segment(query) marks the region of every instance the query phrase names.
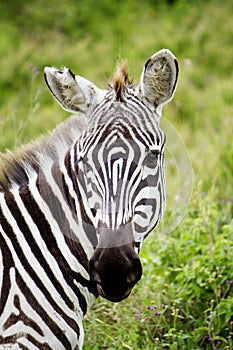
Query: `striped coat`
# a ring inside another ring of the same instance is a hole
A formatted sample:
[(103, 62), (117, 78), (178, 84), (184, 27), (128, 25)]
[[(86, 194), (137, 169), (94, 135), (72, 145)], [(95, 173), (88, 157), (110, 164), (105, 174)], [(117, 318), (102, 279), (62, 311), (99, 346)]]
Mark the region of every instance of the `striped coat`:
[(54, 96), (65, 110), (77, 113), (55, 129), (51, 135), (21, 149), (15, 154), (2, 155), (0, 182), (0, 349), (82, 349), (84, 336), (82, 321), (83, 317), (97, 296), (100, 295), (114, 302), (120, 301), (129, 295), (133, 287), (141, 279), (142, 269), (138, 254), (143, 240), (161, 219), (165, 206), (165, 189), (163, 165), (163, 155), (165, 136), (159, 126), (162, 106), (172, 98), (177, 81), (178, 67), (176, 59), (169, 50), (161, 50), (146, 62), (139, 86), (135, 88), (129, 78), (124, 64), (119, 66), (112, 81), (107, 90), (98, 89), (95, 85), (80, 76), (76, 76), (68, 69), (45, 68), (45, 77), (47, 84)]

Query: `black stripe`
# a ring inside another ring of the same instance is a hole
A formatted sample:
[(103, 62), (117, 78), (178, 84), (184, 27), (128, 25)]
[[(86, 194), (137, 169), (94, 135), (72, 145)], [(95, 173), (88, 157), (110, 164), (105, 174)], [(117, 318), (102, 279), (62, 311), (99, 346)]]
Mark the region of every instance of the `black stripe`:
[[(68, 176), (69, 176), (72, 182), (75, 193), (79, 204), (81, 217), (82, 217), (82, 225), (86, 235), (93, 247), (96, 247), (98, 243), (96, 232), (92, 222), (88, 216), (85, 210), (83, 203), (83, 199), (80, 192), (78, 185), (78, 183), (84, 184), (85, 183), (83, 179), (83, 174), (75, 161), (74, 164), (76, 164), (75, 174), (73, 171), (71, 166), (71, 162), (70, 155), (68, 156), (67, 154), (65, 161)], [(79, 262), (83, 265), (86, 270), (88, 270), (88, 261), (86, 256), (85, 254), (86, 259), (82, 258), (80, 259), (79, 257)], [(82, 257), (85, 252), (81, 253), (80, 251), (79, 256)], [(82, 248), (83, 249), (81, 245), (80, 244), (80, 249)]]
[[(10, 282), (10, 276), (9, 271), (14, 265), (14, 264), (11, 252), (7, 245), (6, 241), (5, 240), (2, 235), (1, 233), (0, 236), (0, 246), (3, 262), (2, 287), (0, 293), (0, 315), (1, 315), (5, 307), (9, 293), (11, 285)], [(7, 222), (4, 217), (0, 206), (0, 222), (2, 227), (4, 228), (4, 225), (7, 229)], [(1, 340), (0, 343), (1, 345)]]
[(172, 95), (175, 89), (178, 77), (179, 69), (178, 62), (175, 58), (174, 61), (174, 62), (176, 69), (176, 75), (173, 87), (171, 92), (171, 96)]
[[(2, 225), (4, 230), (8, 237), (10, 238), (13, 245), (16, 253), (20, 261), (24, 268), (48, 301), (56, 311), (57, 313), (61, 315), (66, 322), (75, 332), (79, 333), (79, 328), (77, 324), (70, 317), (66, 315), (63, 311), (56, 303), (34, 270), (29, 263), (21, 248), (17, 237), (13, 231), (12, 227), (8, 223), (5, 219)], [(20, 219), (21, 214), (17, 212), (17, 205), (12, 198), (12, 194), (8, 193), (5, 193), (5, 199), (8, 206), (16, 218), (15, 213), (20, 214), (19, 219)], [(39, 313), (39, 309), (35, 309), (36, 312)], [(41, 217), (38, 217), (38, 220), (41, 220)], [(26, 298), (25, 291), (23, 292)], [(34, 216), (36, 213), (34, 211)], [(31, 304), (32, 308), (34, 306)]]
[[(71, 210), (71, 213), (74, 219), (78, 218), (77, 217), (76, 210), (75, 201), (72, 195), (69, 191), (69, 188), (65, 181), (65, 176), (62, 172), (62, 178), (61, 178), (63, 190), (61, 191), (64, 197), (64, 199), (67, 203), (69, 206)], [(56, 182), (56, 175), (54, 178)]]

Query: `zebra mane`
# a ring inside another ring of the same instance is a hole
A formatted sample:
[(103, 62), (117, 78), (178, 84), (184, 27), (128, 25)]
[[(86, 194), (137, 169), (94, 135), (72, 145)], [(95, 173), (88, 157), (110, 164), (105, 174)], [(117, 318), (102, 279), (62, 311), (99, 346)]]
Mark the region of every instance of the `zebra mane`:
[(38, 170), (39, 164), (39, 149), (42, 148), (45, 141), (45, 137), (41, 137), (41, 138), (37, 140), (19, 148), (18, 150), (13, 152), (8, 150), (5, 154), (0, 154), (0, 191), (6, 191), (10, 189), (14, 184), (22, 185), (26, 183), (27, 179), (26, 167), (27, 169), (30, 165), (30, 169)]
[(133, 87), (133, 82), (129, 77), (127, 69), (127, 61), (125, 60), (121, 60), (117, 65), (110, 87), (113, 88), (116, 94), (116, 100), (118, 101), (122, 101), (123, 99), (123, 94), (125, 89), (131, 87)]
[(28, 183), (28, 175), (33, 172), (38, 173), (41, 167), (45, 166), (44, 162), (48, 156), (53, 156), (54, 159), (65, 155), (65, 154), (74, 141), (86, 128), (86, 120), (84, 115), (80, 113), (80, 114), (73, 115), (55, 128), (52, 132), (45, 136), (40, 137), (39, 139), (21, 147), (17, 150), (13, 152), (8, 150), (5, 155), (0, 153), (0, 191), (7, 191), (14, 185), (21, 187)]

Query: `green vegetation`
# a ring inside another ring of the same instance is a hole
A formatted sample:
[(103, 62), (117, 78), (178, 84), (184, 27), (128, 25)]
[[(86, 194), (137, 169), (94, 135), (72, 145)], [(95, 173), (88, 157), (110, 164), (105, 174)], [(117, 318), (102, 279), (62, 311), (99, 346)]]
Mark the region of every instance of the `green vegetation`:
[(144, 61), (156, 51), (164, 47), (170, 48), (178, 58), (180, 66), (180, 75), (177, 91), (173, 102), (165, 107), (163, 114), (185, 141), (186, 149), (179, 149), (181, 158), (185, 151), (190, 154), (194, 175), (192, 196), (183, 221), (171, 232), (165, 229), (174, 209), (183, 217), (184, 208), (175, 206), (177, 172), (168, 164), (173, 150), (173, 140), (168, 138), (167, 165), (168, 207), (163, 222), (157, 230), (148, 237), (144, 244), (141, 256), (144, 268), (143, 278), (128, 299), (119, 304), (113, 304), (99, 298), (85, 320), (85, 350), (130, 350), (179, 349), (186, 350), (209, 349), (233, 349), (233, 145), (232, 141), (233, 127), (232, 59), (233, 55), (233, 12), (232, 1), (208, 0), (172, 1), (168, 2), (156, 0), (135, 1), (89, 0), (77, 2), (73, 0), (59, 1), (51, 0), (17, 1), (0, 1), (0, 72), (0, 150), (12, 149), (46, 132), (67, 117), (50, 95), (43, 81), (43, 67), (47, 65), (67, 66), (102, 87), (109, 78), (119, 57), (128, 58), (131, 75), (138, 81)]

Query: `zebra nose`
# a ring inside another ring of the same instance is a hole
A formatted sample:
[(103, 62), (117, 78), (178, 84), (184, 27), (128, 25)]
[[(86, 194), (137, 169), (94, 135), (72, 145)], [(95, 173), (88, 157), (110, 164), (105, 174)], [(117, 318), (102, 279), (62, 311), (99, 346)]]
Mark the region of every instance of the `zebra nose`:
[(135, 284), (140, 280), (142, 273), (142, 266), (139, 258), (132, 248), (129, 248), (127, 244), (126, 246), (107, 248), (96, 248), (96, 249), (89, 263), (90, 277), (91, 281), (96, 284), (97, 289), (100, 295), (109, 300), (114, 302), (118, 302), (128, 297)]

